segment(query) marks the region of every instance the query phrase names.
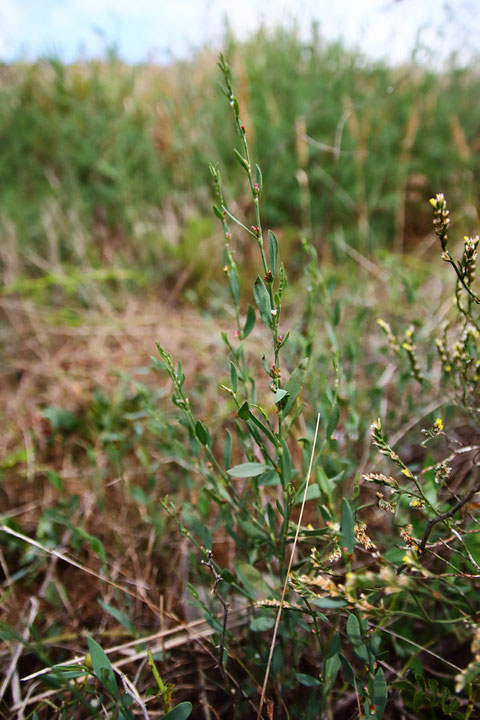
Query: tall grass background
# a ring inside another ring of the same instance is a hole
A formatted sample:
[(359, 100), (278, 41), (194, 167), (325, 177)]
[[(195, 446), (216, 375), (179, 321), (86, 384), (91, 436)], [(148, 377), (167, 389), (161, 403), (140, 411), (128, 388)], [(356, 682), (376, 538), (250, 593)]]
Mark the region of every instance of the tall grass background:
[[(178, 271), (187, 256), (211, 242), (213, 224), (210, 216), (208, 163), (212, 157), (219, 158), (241, 213), (247, 197), (244, 183), (234, 171), (233, 129), (223, 121), (222, 99), (216, 88), (215, 53), (199, 49), (192, 58), (164, 67), (150, 65), (126, 66), (113, 51), (101, 61), (83, 61), (67, 66), (53, 57), (30, 64), (3, 65), (0, 81), (0, 173), (1, 273), (7, 288), (24, 277), (38, 278), (63, 266), (90, 268), (110, 266), (131, 267), (131, 260), (154, 280)], [(292, 236), (306, 224), (324, 250), (335, 252), (342, 240), (362, 252), (410, 248), (423, 240), (430, 228), (423, 201), (441, 186), (459, 208), (466, 227), (474, 222), (479, 179), (480, 107), (471, 100), (480, 94), (478, 67), (458, 68), (453, 62), (438, 72), (411, 63), (392, 68), (335, 44), (324, 44), (314, 25), (307, 41), (294, 29), (260, 30), (243, 44), (228, 36), (225, 48), (238, 79), (238, 92), (248, 125), (250, 145), (262, 164), (265, 180), (266, 223)]]

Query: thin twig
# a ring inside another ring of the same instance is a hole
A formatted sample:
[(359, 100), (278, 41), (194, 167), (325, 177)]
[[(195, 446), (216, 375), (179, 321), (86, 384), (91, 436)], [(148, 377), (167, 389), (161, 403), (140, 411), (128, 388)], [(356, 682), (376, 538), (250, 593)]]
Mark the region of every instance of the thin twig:
[[(439, 522), (451, 517), (466, 504), (476, 493), (480, 491), (480, 487), (473, 487), (464, 498), (457, 502), (452, 509), (429, 520), (422, 539), (418, 548), (420, 555), (424, 553), (428, 539), (435, 525)], [(455, 532), (452, 529), (451, 532)]]
[(227, 627), (228, 615), (230, 604), (221, 595), (218, 591), (218, 586), (222, 579), (220, 574), (218, 573), (212, 560), (212, 551), (210, 550), (207, 554), (207, 560), (202, 560), (201, 563), (211, 571), (214, 577), (214, 585), (211, 591), (219, 601), (223, 609), (223, 617), (222, 630), (218, 649), (219, 651), (219, 657), (218, 662), (220, 670), (223, 671), (224, 667), (224, 660), (225, 642)]
[[(215, 632), (202, 617), (187, 624), (182, 623), (173, 628), (144, 637), (138, 637), (128, 642), (104, 649), (105, 654), (122, 653), (126, 656), (123, 660), (111, 664), (119, 667), (127, 662), (132, 661), (146, 657), (146, 649), (138, 652), (134, 650), (129, 655), (124, 651), (144, 645), (155, 643), (155, 652), (165, 651), (185, 644), (190, 638), (203, 637)], [(56, 665), (44, 668), (20, 679), (24, 682), (52, 672), (56, 669), (84, 663), (86, 655), (82, 654)], [(233, 610), (231, 614), (239, 615), (247, 606)], [(178, 635), (180, 636), (165, 641), (165, 636)], [(241, 617), (238, 622), (245, 622)]]
[(63, 553), (51, 548), (48, 548), (32, 538), (20, 533), (5, 525), (0, 525), (0, 531), (24, 541), (49, 555), (61, 560), (107, 584), (137, 599), (146, 604), (156, 613), (157, 609), (147, 598), (143, 597), (119, 583), (115, 582), (78, 562)]
[(281, 598), (276, 618), (265, 675), (257, 716), (257, 720), (260, 720), (263, 706), (265, 700), (266, 692), (276, 639), (289, 579), (301, 525), (309, 485), (318, 433), (320, 418), (320, 413), (318, 413), (313, 443), (310, 460), (302, 502), (294, 541), (287, 570)]
[(370, 621), (369, 625), (374, 628), (382, 632), (384, 632), (396, 638), (405, 642), (439, 660), (454, 669), (458, 673), (462, 672), (462, 669), (452, 663), (444, 658), (425, 647), (416, 643), (412, 640), (396, 633), (384, 627), (375, 624)]
[[(10, 663), (6, 673), (2, 684), (0, 688), (0, 700), (2, 699), (17, 668), (17, 664), (23, 651), (23, 644), (19, 639), (15, 644)], [(26, 615), (26, 608), (21, 620), (24, 621), (24, 628), (21, 637), (24, 642), (26, 642), (30, 634), (30, 629), (33, 624), (39, 609), (39, 603), (37, 597), (32, 597), (26, 602), (30, 603), (30, 611), (27, 618)]]
[[(423, 555), (427, 549), (427, 543), (433, 529), (436, 524), (451, 517), (466, 504), (476, 493), (480, 491), (480, 487), (473, 487), (464, 498), (460, 500), (448, 511), (429, 520), (425, 529), (423, 537), (418, 545), (417, 550), (419, 557)], [(397, 568), (396, 574), (399, 575), (404, 571), (408, 564), (404, 563)], [(449, 528), (451, 533), (452, 533), (462, 542), (461, 538), (457, 532), (453, 529)], [(480, 568), (470, 556), (470, 558), (476, 568), (480, 570)]]
[(119, 676), (126, 692), (128, 694), (136, 701), (140, 708), (143, 716), (145, 720), (149, 720), (149, 716), (145, 705), (141, 697), (133, 683), (129, 679), (123, 672), (119, 670), (114, 668), (114, 672), (116, 672)]

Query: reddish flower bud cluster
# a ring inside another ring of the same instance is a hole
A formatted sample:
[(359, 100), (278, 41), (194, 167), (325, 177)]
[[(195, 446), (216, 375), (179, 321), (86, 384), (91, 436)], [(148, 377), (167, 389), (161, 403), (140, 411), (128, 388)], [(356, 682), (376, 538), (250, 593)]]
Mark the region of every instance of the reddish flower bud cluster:
[(281, 376), (281, 371), (279, 367), (276, 367), (274, 363), (270, 366), (270, 376), (274, 379), (280, 378)]
[(258, 227), (258, 226), (252, 225), (250, 229), (254, 233), (259, 237), (260, 231)]
[(264, 277), (265, 282), (271, 283), (272, 281), (273, 283), (273, 275), (271, 270), (268, 270), (266, 275)]

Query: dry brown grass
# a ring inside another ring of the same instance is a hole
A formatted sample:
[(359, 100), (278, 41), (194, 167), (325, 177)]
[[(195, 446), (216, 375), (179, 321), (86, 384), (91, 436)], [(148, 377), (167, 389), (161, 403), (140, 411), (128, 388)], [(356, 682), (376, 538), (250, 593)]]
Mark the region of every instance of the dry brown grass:
[[(86, 543), (77, 554), (71, 552), (72, 531), (66, 528), (53, 552), (48, 542), (43, 551), (38, 548), (30, 583), (16, 583), (12, 578), (22, 563), (18, 553), (2, 552), (4, 608), (3, 620), (30, 636), (24, 625), (32, 603), (36, 606), (33, 621), (42, 638), (52, 633), (54, 627), (61, 627), (61, 633), (54, 632), (49, 646), (52, 659), (85, 653), (85, 634), (95, 633), (107, 648), (130, 634), (105, 614), (99, 626), (98, 597), (115, 606), (127, 596), (137, 633), (146, 634), (181, 624), (180, 618), (195, 620), (183, 594), (188, 574), (188, 551), (185, 541), (179, 541), (175, 535), (158, 539), (145, 509), (133, 502), (129, 490), (132, 482), (141, 483), (144, 472), (133, 452), (129, 453), (118, 476), (100, 447), (96, 447), (96, 466), (91, 464), (74, 439), (54, 437), (41, 409), (46, 406), (62, 406), (84, 418), (96, 387), (113, 396), (122, 381), (120, 375), (150, 365), (150, 355), (155, 355), (154, 339), (159, 339), (178, 357), (182, 357), (188, 375), (202, 374), (214, 357), (219, 331), (187, 307), (173, 307), (157, 297), (127, 297), (115, 307), (105, 301), (102, 307), (83, 311), (81, 327), (55, 323), (55, 308), (41, 306), (28, 299), (5, 297), (1, 301), (3, 348), (2, 374), (0, 455), (4, 459), (25, 448), (27, 462), (12, 462), (12, 467), (4, 468), (4, 481), (0, 487), (3, 517), (21, 523), (22, 534), (35, 541), (39, 519), (46, 508), (55, 507), (61, 498), (48, 480), (46, 471), (54, 469), (61, 478), (67, 498), (77, 494), (81, 499), (70, 519), (73, 526), (79, 525), (102, 541), (109, 557), (105, 574), (101, 569), (99, 559)], [(39, 667), (27, 651), (18, 654), (12, 678), (30, 673)], [(160, 497), (168, 491), (168, 458), (158, 471), (157, 488)], [(151, 372), (141, 376), (142, 382), (153, 388), (167, 383), (159, 374)], [(20, 692), (8, 697), (21, 708), (23, 685)], [(11, 653), (5, 646), (2, 663), (8, 663)]]

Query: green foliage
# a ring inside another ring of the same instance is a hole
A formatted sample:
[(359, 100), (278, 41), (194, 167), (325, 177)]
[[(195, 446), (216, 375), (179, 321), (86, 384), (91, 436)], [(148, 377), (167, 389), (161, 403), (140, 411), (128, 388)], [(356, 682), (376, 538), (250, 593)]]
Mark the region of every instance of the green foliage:
[[(43, 279), (45, 262), (56, 282), (62, 282), (61, 266), (95, 270), (112, 261), (128, 272), (132, 258), (150, 280), (178, 282), (180, 272), (204, 294), (211, 269), (204, 246), (211, 244), (211, 220), (205, 213), (209, 158), (220, 158), (233, 192), (243, 205), (249, 195), (235, 170), (249, 161), (239, 149), (231, 150), (235, 141), (231, 126), (225, 123), (222, 101), (216, 92), (212, 56), (200, 51), (190, 60), (164, 68), (125, 66), (113, 52), (101, 61), (80, 62), (68, 67), (54, 57), (34, 63), (5, 67), (0, 86), (0, 135), (2, 142), (0, 226), (5, 237), (14, 238), (1, 249), (0, 262), (9, 288)], [(295, 26), (269, 31), (263, 28), (243, 43), (227, 37), (227, 51), (241, 78), (241, 101), (249, 129), (249, 145), (262, 161), (262, 170), (253, 163), (251, 181), (265, 201), (264, 221), (271, 228), (303, 226), (326, 238), (334, 253), (338, 255), (338, 237), (347, 238), (349, 244), (364, 251), (389, 246), (399, 249), (422, 238), (429, 228), (423, 208), (423, 197), (439, 186), (466, 208), (475, 196), (479, 174), (476, 138), (479, 111), (470, 102), (479, 92), (477, 71), (450, 66), (437, 73), (414, 65), (393, 69), (334, 44), (325, 45), (314, 25), (308, 38), (301, 38)], [(269, 243), (269, 266), (276, 273), (274, 240)], [(215, 197), (216, 214), (224, 215)]]
[(165, 720), (185, 720), (191, 715), (192, 709), (192, 704), (189, 702), (183, 702), (173, 708), (164, 715)]
[[(337, 448), (336, 431), (349, 432), (342, 410), (355, 402), (335, 330), (341, 317), (316, 266), (316, 252), (305, 242), (312, 263), (306, 266), (318, 292), (315, 300), (324, 307), (329, 337), (333, 345), (333, 370), (316, 391), (311, 379), (316, 349), (307, 327), (301, 334), (281, 333), (287, 282), (283, 264), (276, 269), (281, 247), (272, 232), (267, 233), (269, 250), (265, 253), (259, 199), (261, 186), (254, 181), (250, 151), (229, 69), (222, 55), (219, 63), (242, 149), (236, 155), (250, 188), (255, 224), (242, 223), (225, 205), (220, 168), (211, 166), (224, 238), (224, 256), (237, 329), (234, 341), (223, 333), (232, 387), (221, 385), (233, 402), (231, 427), (222, 459), (211, 436), (184, 393), (185, 375), (163, 348), (158, 349), (175, 391), (172, 399), (190, 429), (191, 453), (199, 453), (199, 467), (209, 496), (217, 506), (216, 524), (235, 544), (235, 567), (222, 568), (215, 560), (215, 539), (205, 548), (195, 526), (179, 526), (216, 577), (211, 605), (201, 602), (198, 588), (190, 590), (210, 618), (216, 605), (223, 613), (223, 624), (218, 627), (219, 667), (230, 668), (229, 683), (239, 651), (250, 665), (259, 685), (268, 649), (256, 639), (273, 628), (275, 618), (264, 611), (278, 607), (283, 583), (289, 588), (289, 602), (285, 605), (271, 667), (277, 690), (269, 689), (278, 702), (287, 702), (298, 683), (309, 689), (313, 704), (289, 709), (290, 717), (315, 717), (341, 700), (344, 689), (340, 676), (356, 691), (352, 700), (366, 717), (383, 718), (393, 698), (391, 666), (381, 661), (392, 652), (405, 659), (413, 649), (431, 654), (432, 628), (456, 634), (457, 623), (475, 622), (472, 576), (479, 569), (463, 538), (478, 531), (474, 518), (458, 520), (458, 513), (478, 490), (474, 483), (461, 501), (448, 487), (451, 457), (428, 463), (420, 472), (410, 467), (392, 447), (379, 419), (371, 427), (373, 443), (403, 479), (377, 472), (355, 477), (352, 498), (345, 497), (345, 485), (337, 481), (348, 471)], [(253, 283), (253, 296), (266, 330), (262, 367), (268, 378), (268, 393), (257, 391), (260, 386), (246, 353), (241, 288), (231, 246), (231, 221), (258, 247), (261, 272)], [(436, 225), (445, 258), (453, 265), (458, 278), (457, 305), (465, 328), (477, 328), (473, 313), (477, 297), (472, 289), (477, 243), (467, 239), (461, 265), (446, 255), (446, 211), (442, 204), (444, 226)], [(307, 465), (312, 452), (313, 409), (300, 401), (308, 390), (322, 409), (326, 435), (314, 464), (318, 485), (312, 485), (306, 498), (319, 500), (310, 525), (297, 527), (293, 509), (304, 491)], [(425, 374), (420, 370), (420, 347), (415, 346), (412, 328), (401, 345), (386, 321), (380, 321), (396, 358), (404, 348), (408, 364), (405, 373), (431, 393), (432, 362)], [(403, 700), (416, 712), (422, 706), (454, 713), (458, 701), (449, 704), (453, 675), (442, 696), (429, 684), (428, 676), (412, 698), (406, 690)], [(245, 596), (254, 600), (249, 628), (255, 635), (240, 646), (228, 629), (228, 604)], [(472, 331), (462, 346), (463, 358), (454, 366), (466, 383), (466, 369), (477, 367), (477, 333)], [(294, 572), (288, 573), (286, 551), (296, 533), (303, 551)], [(280, 363), (291, 362), (306, 347), (310, 351), (284, 381)], [(404, 546), (399, 556), (388, 535), (389, 520), (383, 514), (390, 515)], [(445, 433), (440, 417), (424, 433), (426, 443)], [(381, 521), (374, 541), (366, 532), (373, 507)], [(443, 540), (445, 552), (426, 557), (432, 533), (435, 547)], [(368, 494), (369, 482), (388, 490), (388, 497), (378, 491), (375, 503)], [(318, 644), (314, 654), (305, 652), (312, 632)], [(392, 672), (406, 678), (411, 660)], [(305, 313), (313, 323), (313, 305), (307, 295)], [(263, 173), (262, 195), (268, 196), (268, 173)], [(437, 653), (432, 653), (443, 665), (460, 669)], [(463, 579), (462, 595), (457, 594), (454, 576)], [(415, 539), (424, 517), (423, 540)], [(460, 303), (461, 288), (467, 293), (467, 305)], [(175, 518), (175, 507), (164, 502), (166, 509)], [(444, 196), (438, 196), (434, 207), (437, 213)], [(255, 647), (264, 661), (255, 664)], [(240, 463), (231, 465), (232, 449)], [(316, 672), (303, 672), (306, 662)], [(207, 579), (197, 575), (198, 587)]]

